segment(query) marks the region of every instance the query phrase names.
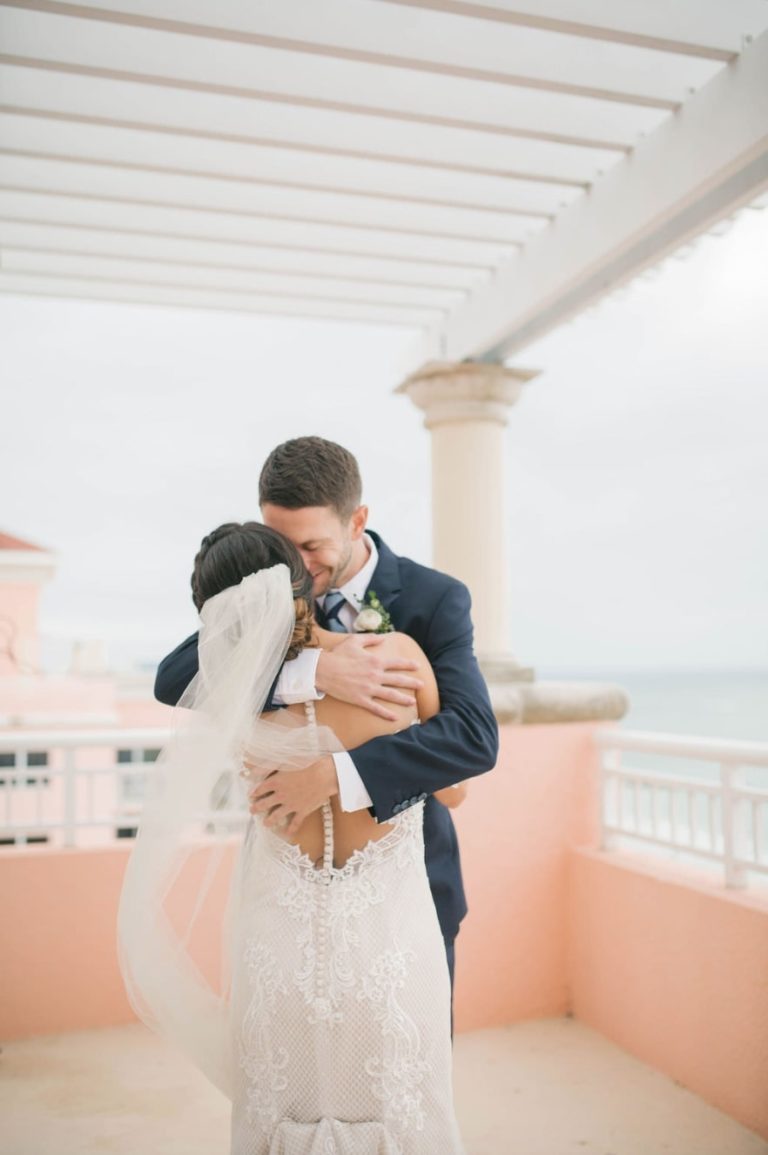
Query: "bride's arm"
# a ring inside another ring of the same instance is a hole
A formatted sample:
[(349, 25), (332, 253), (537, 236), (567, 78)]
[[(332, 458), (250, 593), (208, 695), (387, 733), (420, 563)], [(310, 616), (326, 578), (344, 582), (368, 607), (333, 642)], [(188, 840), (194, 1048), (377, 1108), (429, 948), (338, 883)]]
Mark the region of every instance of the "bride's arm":
[(421, 681), (421, 686), (415, 692), (419, 721), (423, 723), (438, 714), (440, 709), (440, 699), (437, 681), (431, 666), (421, 646), (409, 635), (398, 633), (390, 635), (391, 643), (398, 653), (405, 658), (411, 659), (416, 665), (414, 676)]
[[(423, 683), (422, 689), (418, 690), (416, 696), (420, 722), (425, 722), (439, 713), (440, 707), (439, 691), (434, 673), (421, 647), (407, 635), (398, 635), (402, 640), (402, 651), (404, 656), (412, 658), (417, 664), (416, 675)], [(466, 782), (461, 782), (433, 791), (435, 798), (445, 806), (451, 809), (458, 807), (466, 798), (468, 788)]]

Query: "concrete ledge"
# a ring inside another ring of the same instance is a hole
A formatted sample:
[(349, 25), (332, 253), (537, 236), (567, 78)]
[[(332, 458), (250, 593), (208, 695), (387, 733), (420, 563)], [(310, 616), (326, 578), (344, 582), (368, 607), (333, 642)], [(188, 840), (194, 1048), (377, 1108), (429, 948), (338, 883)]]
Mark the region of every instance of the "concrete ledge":
[(630, 702), (627, 692), (618, 684), (583, 681), (488, 681), (493, 709), (499, 723), (533, 724), (619, 720), (628, 712)]

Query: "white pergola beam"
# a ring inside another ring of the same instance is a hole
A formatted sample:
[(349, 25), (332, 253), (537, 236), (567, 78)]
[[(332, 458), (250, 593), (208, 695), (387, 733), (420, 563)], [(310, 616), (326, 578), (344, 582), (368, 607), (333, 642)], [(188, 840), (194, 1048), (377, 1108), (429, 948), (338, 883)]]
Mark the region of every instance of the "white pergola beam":
[(183, 240), (232, 243), (251, 250), (267, 247), (293, 252), (350, 256), (388, 261), (394, 269), (402, 262), (447, 268), (463, 268), (475, 274), (490, 273), (498, 257), (498, 247), (474, 242), (394, 235), (263, 217), (160, 204), (131, 202), (118, 197), (86, 196), (0, 187), (0, 217), (8, 220), (91, 229), (104, 229), (123, 235), (167, 236)]
[(445, 245), (446, 256), (454, 245), (486, 247), (496, 259), (504, 250), (517, 246), (534, 227), (544, 227), (541, 220), (484, 212), (461, 211), (391, 202), (374, 203), (340, 194), (259, 186), (160, 172), (150, 168), (139, 170), (107, 164), (67, 161), (0, 153), (0, 187), (26, 191), (174, 209), (232, 215), (280, 224), (333, 229), (341, 234), (351, 231), (385, 244), (388, 236), (395, 251), (407, 252), (429, 238)]
[(602, 180), (502, 265), (492, 283), (472, 293), (465, 303), (457, 307), (444, 326), (436, 326), (413, 352), (414, 368), (430, 360), (503, 359), (538, 338), (754, 197), (768, 185), (768, 33), (763, 34), (635, 152), (608, 172)]
[(498, 358), (525, 344), (752, 196), (764, 179), (765, 51), (744, 39), (768, 29), (766, 0), (679, 0), (673, 6), (658, 0), (402, 0), (131, 0), (0, 0), (0, 243), (5, 248), (2, 291), (47, 292), (225, 308), (309, 310), (422, 326), (416, 362), (436, 356)]
[(343, 304), (376, 304), (401, 309), (405, 312), (428, 309), (439, 315), (463, 296), (462, 292), (449, 289), (401, 285), (396, 287), (327, 276), (320, 281), (303, 275), (239, 268), (227, 268), (175, 263), (124, 255), (84, 253), (70, 250), (52, 251), (2, 244), (2, 268), (5, 273), (78, 278), (136, 284), (177, 286), (221, 292), (269, 295), (276, 300), (289, 299), (323, 300)]
[(37, 296), (59, 299), (63, 297), (85, 300), (144, 305), (164, 305), (173, 307), (277, 315), (295, 318), (316, 318), (412, 328), (422, 326), (434, 317), (434, 310), (420, 309), (407, 310), (382, 304), (362, 303), (340, 303), (310, 298), (292, 297), (276, 300), (273, 296), (254, 293), (191, 288), (184, 284), (172, 285), (154, 285), (141, 282), (101, 281), (94, 278), (7, 272), (0, 270), (0, 293)]
[(281, 277), (303, 277), (321, 283), (328, 279), (342, 279), (352, 283), (372, 284), (387, 287), (389, 292), (399, 287), (450, 291), (461, 296), (487, 277), (487, 273), (456, 266), (441, 266), (405, 260), (400, 261), (344, 254), (316, 253), (300, 248), (296, 250), (172, 236), (162, 233), (122, 232), (88, 226), (73, 227), (18, 220), (0, 215), (0, 252), (11, 250), (76, 254), (82, 256), (124, 258), (199, 269), (238, 270)]
[[(518, 14), (512, 28), (500, 12), (492, 36), (483, 20), (466, 19), (465, 12), (475, 17), (494, 7), (451, 10), (450, 5), (413, 4), (406, 20), (396, 7), (373, 0), (298, 0), (278, 4), (271, 0), (219, 0), (214, 6), (207, 0), (84, 0), (76, 6), (49, 0), (9, 0), (7, 6), (50, 14), (80, 15), (94, 23), (191, 36), (304, 56), (303, 68), (311, 69), (311, 57), (337, 64), (360, 64), (437, 77), (443, 76), (574, 95), (595, 95), (624, 102), (662, 106), (681, 102), (688, 88), (703, 85), (712, 73), (711, 62), (720, 63), (734, 54), (732, 21), (716, 20), (713, 0), (684, 0), (687, 41), (661, 37), (655, 45), (646, 40), (638, 47), (636, 32), (594, 37), (588, 55), (572, 51), (572, 35), (588, 34), (591, 26), (572, 20), (550, 21), (541, 25)], [(702, 9), (710, 9), (709, 42), (691, 35)], [(745, 31), (749, 31), (748, 13), (761, 0), (731, 0), (744, 11)], [(658, 13), (644, 24), (675, 30), (675, 18), (660, 21)], [(607, 28), (611, 22), (603, 5), (603, 21)]]
[[(35, 61), (51, 70), (105, 73), (119, 79), (141, 78), (159, 87), (193, 85), (197, 90), (233, 94), (245, 99), (270, 100), (423, 124), (452, 126), (511, 135), (523, 134), (557, 142), (621, 149), (630, 146), (642, 132), (649, 132), (684, 98), (683, 90), (676, 101), (660, 103), (658, 107), (601, 99), (592, 93), (570, 94), (533, 87), (511, 87), (494, 81), (439, 74), (424, 76), (414, 70), (286, 50), (230, 40), (211, 42), (200, 36), (54, 14), (0, 7), (0, 43), (7, 62)], [(567, 38), (560, 49), (567, 60)], [(545, 58), (552, 59), (551, 44)]]
[(467, 16), (500, 24), (559, 32), (592, 40), (602, 40), (667, 52), (688, 53), (713, 59), (727, 60), (743, 48), (742, 36), (759, 34), (764, 26), (764, 0), (673, 0), (620, 0), (509, 0), (381, 0), (392, 5)]
[(139, 130), (129, 127), (67, 121), (59, 118), (5, 113), (0, 106), (0, 149), (16, 153), (133, 166), (155, 166), (158, 170), (287, 188), (344, 193), (374, 200), (403, 201), (413, 203), (548, 218), (577, 196), (580, 189), (481, 175), (418, 170), (365, 159), (303, 156), (298, 152), (222, 140), (207, 141), (203, 151), (194, 137)]
[(442, 125), (432, 125), (287, 103), (243, 98), (230, 94), (197, 90), (193, 85), (158, 87), (139, 78), (131, 81), (94, 73), (80, 74), (38, 66), (32, 61), (12, 66), (0, 55), (0, 99), (7, 111), (40, 112), (53, 117), (106, 124), (118, 128), (125, 126), (171, 135), (183, 134), (204, 146), (210, 139), (267, 145), (297, 152), (302, 157), (345, 156), (379, 159), (418, 170), (430, 167), (449, 172), (477, 172), (506, 177), (511, 173), (530, 179), (587, 187), (598, 171), (615, 162), (620, 152), (536, 139), (529, 136), (511, 137)]

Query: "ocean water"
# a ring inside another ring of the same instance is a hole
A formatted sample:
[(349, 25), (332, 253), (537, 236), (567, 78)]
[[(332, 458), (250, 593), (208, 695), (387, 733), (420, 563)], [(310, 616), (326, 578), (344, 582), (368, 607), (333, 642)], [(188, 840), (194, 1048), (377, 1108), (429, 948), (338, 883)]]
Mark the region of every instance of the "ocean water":
[(625, 672), (615, 671), (609, 677), (627, 690), (630, 700), (630, 710), (620, 722), (624, 728), (719, 738), (768, 742), (768, 669), (761, 671)]
[[(587, 675), (590, 679), (613, 682), (625, 688), (630, 701), (629, 711), (617, 724), (624, 729), (656, 732), (697, 737), (718, 738), (768, 743), (768, 669), (762, 670), (677, 671), (637, 671), (607, 670)], [(621, 758), (626, 765), (715, 779), (719, 771), (710, 763), (661, 755), (625, 753)], [(768, 788), (768, 768), (750, 768), (746, 773), (746, 782)]]
[(536, 667), (537, 678), (593, 680), (616, 683), (627, 691), (631, 707), (619, 724), (625, 728), (686, 735), (768, 742), (768, 670), (667, 671), (603, 669), (598, 671)]
[[(620, 722), (621, 728), (702, 737), (730, 739), (768, 743), (768, 671), (750, 671), (626, 673), (611, 677), (627, 691), (630, 699), (630, 709)], [(673, 770), (684, 776), (688, 774), (716, 777), (718, 772), (712, 764), (673, 757), (626, 754), (623, 759), (628, 766), (641, 765), (649, 769)], [(745, 781), (751, 785), (768, 786), (768, 768), (753, 768), (746, 770)]]

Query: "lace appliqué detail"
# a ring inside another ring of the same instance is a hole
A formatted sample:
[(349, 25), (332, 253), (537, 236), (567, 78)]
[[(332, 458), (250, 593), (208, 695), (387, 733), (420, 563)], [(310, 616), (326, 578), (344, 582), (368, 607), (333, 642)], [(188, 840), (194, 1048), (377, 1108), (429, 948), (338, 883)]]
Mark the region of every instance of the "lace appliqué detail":
[(386, 887), (376, 866), (394, 856), (398, 869), (420, 853), (423, 857), (423, 802), (398, 816), (391, 829), (381, 839), (369, 841), (364, 847), (355, 850), (342, 867), (331, 866), (327, 853), (322, 867), (317, 867), (305, 852), (263, 827), (273, 854), (289, 874), (290, 882), (280, 890), (277, 901), (298, 923), (298, 942), (302, 962), (294, 973), (294, 980), (309, 1009), (308, 1022), (343, 1022), (341, 1006), (344, 995), (355, 988), (359, 980), (355, 972), (355, 959), (360, 940), (355, 923), (372, 907), (387, 899)]
[(423, 802), (415, 804), (387, 822), (392, 827), (381, 839), (368, 841), (363, 847), (354, 850), (342, 867), (326, 866), (318, 867), (299, 846), (289, 843), (266, 827), (262, 827), (263, 833), (268, 837), (272, 850), (272, 854), (304, 880), (319, 885), (327, 885), (332, 881), (349, 879), (365, 871), (390, 853), (413, 854), (416, 858), (423, 853)]
[(261, 1128), (262, 1132), (270, 1132), (278, 1120), (278, 1095), (287, 1088), (288, 1082), (285, 1073), (289, 1059), (286, 1049), (274, 1046), (271, 1025), (276, 1009), (277, 995), (288, 993), (281, 972), (271, 949), (250, 938), (246, 943), (245, 960), (252, 994), (244, 1017), (240, 1035), (240, 1064), (249, 1082), (247, 1090), (247, 1115), (250, 1123)]
[[(345, 886), (334, 886), (334, 880), (339, 877), (334, 868), (318, 871), (304, 855), (294, 856), (290, 883), (280, 894), (277, 901), (298, 923), (297, 939), (302, 962), (294, 973), (294, 980), (309, 1008), (309, 1022), (341, 1022), (343, 1017), (340, 1006), (344, 994), (355, 987), (355, 950), (361, 944), (355, 923), (370, 907), (384, 901), (386, 894), (382, 881), (371, 871), (345, 875)], [(288, 850), (296, 851), (297, 847), (289, 846)]]
[(417, 1025), (398, 1003), (397, 991), (405, 985), (409, 962), (415, 957), (412, 951), (403, 951), (396, 946), (385, 951), (376, 958), (363, 978), (357, 997), (370, 1002), (374, 1018), (381, 1026), (384, 1042), (383, 1055), (366, 1060), (365, 1070), (372, 1079), (372, 1092), (384, 1104), (384, 1110), (393, 1133), (401, 1135), (410, 1129), (422, 1130), (424, 1126), (423, 1094), (420, 1086), (431, 1068), (421, 1054), (421, 1039)]

